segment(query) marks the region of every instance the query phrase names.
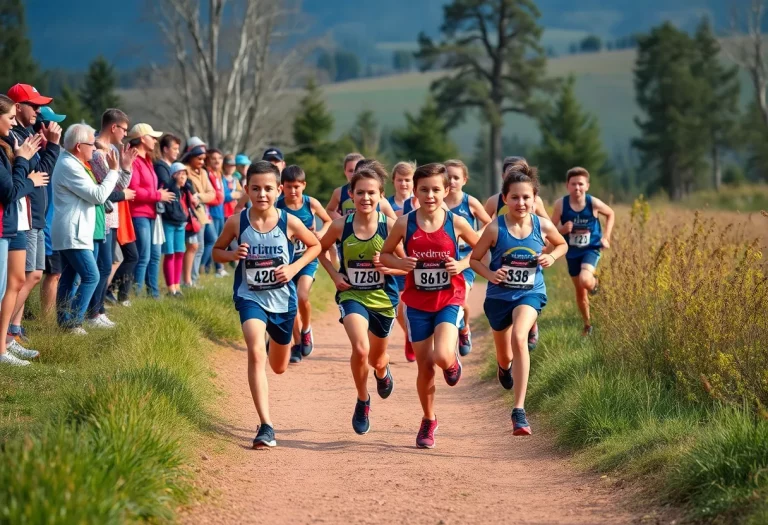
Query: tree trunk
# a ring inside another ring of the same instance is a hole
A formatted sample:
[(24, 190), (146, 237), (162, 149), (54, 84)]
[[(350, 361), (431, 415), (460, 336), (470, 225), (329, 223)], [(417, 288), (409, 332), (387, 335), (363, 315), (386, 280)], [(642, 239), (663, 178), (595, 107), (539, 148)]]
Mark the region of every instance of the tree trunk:
[(503, 181), (502, 164), (503, 159), (502, 154), (502, 123), (493, 121), (490, 124), (490, 160), (489, 165), (491, 168), (491, 177), (489, 177), (489, 185), (490, 196), (500, 191), (501, 185)]
[(712, 159), (713, 181), (714, 187), (716, 191), (719, 191), (722, 184), (722, 169), (720, 161), (719, 149), (716, 145), (712, 145)]

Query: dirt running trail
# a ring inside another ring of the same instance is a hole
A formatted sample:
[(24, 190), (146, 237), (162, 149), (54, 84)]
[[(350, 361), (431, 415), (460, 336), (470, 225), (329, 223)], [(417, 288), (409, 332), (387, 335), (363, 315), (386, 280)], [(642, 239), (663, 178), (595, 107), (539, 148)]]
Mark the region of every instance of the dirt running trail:
[[(217, 385), (225, 394), (219, 403), (224, 426), (200, 452), (202, 458), (196, 484), (209, 494), (200, 504), (183, 510), (179, 519), (185, 523), (386, 523), (452, 524), (481, 523), (627, 523), (639, 520), (599, 478), (575, 471), (554, 448), (533, 416), (531, 437), (513, 437), (508, 407), (501, 401), (499, 384), (480, 381), (482, 340), (475, 340), (475, 351), (465, 359), (461, 383), (450, 389), (437, 371), (436, 411), (440, 422), (434, 450), (420, 450), (414, 445), (422, 414), (415, 389), (416, 363), (407, 363), (403, 355), (404, 335), (398, 326), (394, 328), (390, 349), (395, 390), (388, 400), (378, 398), (372, 373), (369, 378), (371, 397), (371, 431), (362, 437), (353, 433), (351, 421), (356, 395), (349, 367), (349, 343), (333, 308), (314, 323), (315, 345), (314, 354), (279, 377), (269, 371), (271, 410), (279, 446), (259, 452), (249, 449), (258, 422), (247, 384), (245, 351), (222, 347), (213, 359)], [(470, 297), (474, 315), (481, 314), (485, 287), (478, 285)]]

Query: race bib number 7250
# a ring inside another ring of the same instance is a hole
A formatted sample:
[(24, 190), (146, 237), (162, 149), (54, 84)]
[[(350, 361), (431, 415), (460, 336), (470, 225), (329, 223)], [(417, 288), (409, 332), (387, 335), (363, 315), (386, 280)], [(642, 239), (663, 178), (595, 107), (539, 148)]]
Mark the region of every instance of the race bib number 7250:
[(451, 280), (448, 271), (446, 270), (444, 261), (434, 262), (418, 261), (414, 270), (414, 281), (416, 289), (422, 291), (436, 291), (447, 290), (451, 288)]
[(277, 281), (275, 270), (284, 263), (281, 258), (267, 258), (265, 259), (245, 259), (245, 268), (247, 284), (250, 290), (255, 291), (262, 291), (280, 288), (285, 284)]
[(384, 277), (382, 273), (378, 271), (372, 261), (367, 260), (365, 261), (349, 261), (346, 270), (348, 279), (353, 289), (360, 290), (376, 290), (383, 289), (384, 285)]

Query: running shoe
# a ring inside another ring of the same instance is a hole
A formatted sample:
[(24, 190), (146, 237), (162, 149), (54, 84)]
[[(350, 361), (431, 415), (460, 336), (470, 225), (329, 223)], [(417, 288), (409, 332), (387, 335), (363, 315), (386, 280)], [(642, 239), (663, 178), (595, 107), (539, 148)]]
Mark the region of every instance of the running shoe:
[(412, 362), (416, 361), (416, 356), (411, 342), (406, 337), (405, 350), (405, 357), (408, 362)]
[(471, 337), (471, 333), (469, 329), (464, 332), (459, 332), (459, 352), (461, 356), (466, 356), (471, 352), (472, 346)]
[(590, 295), (594, 296), (598, 294), (599, 288), (599, 279), (596, 275), (595, 278), (595, 285), (593, 289), (589, 291)]
[(72, 328), (68, 330), (69, 333), (73, 335), (83, 336), (88, 335), (88, 332), (80, 326), (78, 326)]
[(311, 328), (306, 332), (301, 332), (301, 352), (303, 357), (308, 357), (312, 353), (314, 341), (313, 340), (313, 333)]
[(26, 331), (23, 326), (19, 326), (20, 331), (14, 333), (8, 332), (7, 335), (11, 337), (18, 342), (23, 345), (30, 344), (30, 340), (26, 334)]
[(109, 319), (106, 315), (107, 314), (99, 314), (98, 318), (100, 318), (102, 323), (112, 328), (116, 326), (116, 323)]
[(528, 340), (528, 348), (529, 352), (535, 350), (538, 344), (539, 340), (539, 331), (538, 324), (534, 322), (533, 328), (529, 331)]
[(275, 439), (274, 430), (272, 426), (265, 424), (259, 426), (256, 437), (254, 438), (252, 448), (255, 449), (259, 449), (275, 447), (277, 443)]
[(458, 356), (456, 356), (456, 362), (450, 367), (442, 371), (446, 382), (449, 386), (455, 386), (459, 381), (461, 377), (462, 369), (462, 365), (460, 361)]
[(389, 364), (386, 368), (386, 373), (383, 378), (379, 378), (376, 374), (374, 369), (374, 376), (376, 380), (377, 386), (377, 391), (379, 395), (382, 399), (386, 399), (392, 393), (394, 386), (394, 382), (391, 373)]
[(39, 352), (37, 351), (28, 349), (22, 346), (19, 342), (14, 339), (10, 343), (7, 347), (7, 351), (11, 354), (20, 359), (27, 360), (31, 360), (39, 357)]
[(511, 413), (511, 417), (513, 424), (513, 435), (518, 436), (524, 436), (531, 435), (531, 429), (526, 417), (525, 410), (521, 408), (514, 408)]
[(512, 390), (514, 385), (513, 377), (512, 372), (512, 367), (511, 363), (509, 368), (505, 369), (498, 365), (498, 371), (497, 376), (500, 383), (504, 389), (508, 390)]
[(101, 315), (93, 318), (88, 319), (84, 322), (90, 327), (93, 328), (106, 329), (110, 329), (115, 328), (114, 323), (108, 322), (101, 318)]
[(4, 354), (0, 354), (0, 365), (21, 366), (29, 366), (31, 363), (28, 361), (23, 360), (18, 358), (9, 352)]
[(591, 336), (593, 331), (593, 327), (590, 325), (584, 327), (582, 332), (582, 336), (585, 337)]
[(124, 307), (131, 307), (132, 305), (131, 301), (129, 300), (125, 300), (119, 303)]
[(370, 411), (370, 395), (369, 399), (364, 402), (357, 399), (352, 421), (352, 425), (355, 432), (360, 435), (366, 434), (370, 429), (369, 413)]
[(436, 417), (435, 420), (422, 419), (421, 425), (417, 435), (416, 444), (418, 448), (434, 448), (435, 444), (435, 433), (438, 428), (438, 422)]
[(302, 359), (302, 355), (301, 348), (299, 345), (292, 345), (290, 353), (290, 358), (289, 362), (293, 364), (301, 363)]

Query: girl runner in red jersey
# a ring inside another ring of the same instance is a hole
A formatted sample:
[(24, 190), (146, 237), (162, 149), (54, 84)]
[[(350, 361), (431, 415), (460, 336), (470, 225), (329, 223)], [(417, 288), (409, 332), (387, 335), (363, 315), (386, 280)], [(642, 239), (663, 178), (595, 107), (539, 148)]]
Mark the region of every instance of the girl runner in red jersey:
[[(417, 211), (401, 217), (395, 223), (381, 251), (380, 261), (385, 267), (409, 271), (401, 299), (405, 304), (408, 335), (416, 355), (418, 369), (417, 388), (424, 415), (417, 437), (417, 446), (421, 448), (434, 448), (434, 434), (438, 425), (434, 409), (435, 365), (440, 367), (449, 386), (456, 386), (461, 376), (461, 364), (456, 352), (459, 325), (463, 317), (462, 306), (465, 300), (466, 288), (462, 272), (469, 267), (469, 257), (459, 260), (458, 240), (462, 239), (473, 248), (478, 239), (477, 234), (464, 218), (444, 209), (443, 202), (449, 187), (448, 172), (443, 164), (434, 163), (418, 167), (414, 175), (415, 193), (420, 205)], [(395, 251), (401, 240), (404, 244), (406, 259), (395, 256)]]

